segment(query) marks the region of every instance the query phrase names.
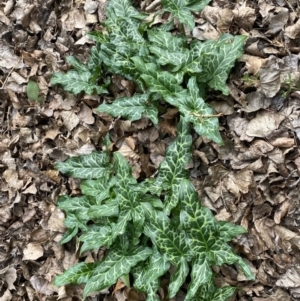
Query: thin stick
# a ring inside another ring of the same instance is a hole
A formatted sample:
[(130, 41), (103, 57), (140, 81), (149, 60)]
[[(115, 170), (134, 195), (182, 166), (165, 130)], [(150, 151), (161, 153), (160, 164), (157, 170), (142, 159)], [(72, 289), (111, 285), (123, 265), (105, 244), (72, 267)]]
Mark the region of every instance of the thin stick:
[(19, 63), (21, 59), (21, 57), (19, 57), (19, 59), (15, 65), (13, 66), (8, 74), (5, 79), (3, 83), (0, 79), (0, 83), (3, 85), (0, 87), (0, 90), (4, 89), (6, 83), (8, 79), (8, 78), (14, 70)]

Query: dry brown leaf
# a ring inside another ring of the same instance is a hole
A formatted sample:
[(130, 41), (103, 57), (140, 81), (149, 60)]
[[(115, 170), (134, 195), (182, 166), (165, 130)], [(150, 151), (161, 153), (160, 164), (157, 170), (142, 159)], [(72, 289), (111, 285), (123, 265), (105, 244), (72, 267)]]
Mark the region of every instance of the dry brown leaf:
[(31, 185), (25, 189), (22, 193), (25, 194), (31, 194), (35, 195), (37, 193), (37, 189), (35, 184), (33, 184)]
[(296, 39), (296, 38), (300, 37), (300, 19), (298, 19), (298, 21), (293, 25), (286, 27), (285, 32), (284, 30), (284, 34), (288, 36), (288, 37), (292, 39)]
[(64, 224), (64, 214), (60, 209), (56, 208), (55, 208), (50, 217), (48, 221), (48, 229), (52, 231), (64, 233), (66, 229), (65, 225)]
[(244, 53), (240, 59), (239, 57), (239, 61), (244, 62), (245, 62), (247, 70), (250, 75), (255, 75), (259, 72), (260, 68), (264, 66), (266, 64), (267, 60), (268, 59), (258, 57), (256, 56), (245, 54)]
[(14, 282), (16, 281), (17, 277), (16, 269), (13, 267), (9, 267), (9, 266), (1, 270), (0, 271), (0, 279), (6, 283), (8, 289), (11, 290), (15, 290)]
[(95, 122), (95, 118), (94, 118), (92, 110), (86, 105), (83, 102), (80, 106), (80, 111), (77, 115), (80, 120), (88, 124), (93, 124)]
[(247, 126), (246, 133), (248, 136), (255, 137), (262, 137), (262, 138), (266, 137), (279, 127), (280, 123), (285, 119), (285, 117), (279, 114), (275, 113), (271, 111), (262, 111), (257, 114), (255, 118), (254, 118), (249, 122)]
[(62, 111), (60, 114), (63, 120), (63, 122), (66, 128), (70, 131), (71, 131), (79, 124), (80, 120), (76, 114), (74, 112), (70, 111)]
[(23, 252), (23, 257), (22, 259), (23, 261), (28, 260), (35, 260), (43, 256), (44, 252), (44, 250), (40, 243), (28, 243)]

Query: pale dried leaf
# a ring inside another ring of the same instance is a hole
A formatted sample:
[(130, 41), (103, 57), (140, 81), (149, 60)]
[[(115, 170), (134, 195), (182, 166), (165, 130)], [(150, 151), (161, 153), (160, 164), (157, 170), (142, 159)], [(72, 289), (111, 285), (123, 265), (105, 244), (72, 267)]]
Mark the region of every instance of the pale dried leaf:
[(44, 252), (44, 250), (40, 243), (28, 243), (23, 252), (23, 256), (22, 260), (35, 260), (43, 256)]

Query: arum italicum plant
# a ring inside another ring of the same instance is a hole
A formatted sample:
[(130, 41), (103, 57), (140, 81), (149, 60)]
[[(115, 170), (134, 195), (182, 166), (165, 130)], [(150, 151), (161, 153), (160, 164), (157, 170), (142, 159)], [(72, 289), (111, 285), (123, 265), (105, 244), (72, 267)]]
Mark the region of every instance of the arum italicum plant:
[[(181, 115), (176, 139), (167, 149), (165, 158), (155, 178), (138, 181), (133, 177), (131, 169), (125, 158), (118, 152), (111, 154), (107, 151), (71, 158), (56, 164), (56, 168), (67, 175), (81, 179), (82, 196), (72, 197), (64, 195), (59, 198), (58, 205), (66, 214), (65, 224), (68, 229), (61, 242), (66, 243), (77, 235), (82, 243), (80, 253), (106, 247), (106, 254), (101, 261), (90, 263), (81, 262), (56, 277), (54, 284), (60, 286), (70, 283), (85, 284), (84, 295), (110, 287), (120, 278), (126, 283), (147, 294), (147, 301), (158, 300), (157, 292), (160, 286), (159, 278), (167, 273), (171, 273), (167, 297), (174, 297), (188, 277), (189, 281), (186, 300), (210, 301), (226, 301), (236, 290), (231, 286), (215, 287), (212, 266), (226, 264), (237, 264), (249, 279), (254, 278), (248, 265), (234, 253), (228, 242), (237, 235), (247, 232), (241, 227), (227, 222), (217, 221), (209, 209), (201, 206), (197, 193), (189, 179), (189, 172), (185, 167), (191, 158), (192, 146), (191, 125), (196, 132), (218, 143), (223, 143), (218, 128), (218, 118), (204, 100), (206, 89), (216, 89), (227, 95), (226, 79), (235, 61), (242, 53), (244, 37), (225, 34), (216, 41), (200, 42), (184, 35), (170, 33), (175, 30), (173, 21), (159, 27), (151, 27), (151, 23), (142, 22), (146, 16), (133, 8), (127, 0), (110, 0), (106, 10), (107, 18), (104, 24), (107, 33), (96, 32), (89, 35), (97, 43), (91, 50), (91, 57), (86, 65), (71, 56), (66, 59), (74, 68), (65, 74), (55, 73), (50, 81), (63, 85), (65, 90), (76, 94), (82, 91), (91, 94), (108, 93), (109, 77), (116, 73), (136, 83), (136, 93), (130, 97), (121, 97), (110, 103), (101, 104), (96, 110), (135, 121), (144, 116), (148, 117), (154, 125), (158, 124), (159, 105), (164, 102), (179, 109)], [(194, 24), (192, 12), (201, 10), (210, 1), (182, 0), (162, 0), (163, 11), (169, 11), (176, 20), (193, 29)], [(132, 275), (133, 283), (129, 283), (129, 275)], [(108, 150), (109, 139), (104, 141)]]

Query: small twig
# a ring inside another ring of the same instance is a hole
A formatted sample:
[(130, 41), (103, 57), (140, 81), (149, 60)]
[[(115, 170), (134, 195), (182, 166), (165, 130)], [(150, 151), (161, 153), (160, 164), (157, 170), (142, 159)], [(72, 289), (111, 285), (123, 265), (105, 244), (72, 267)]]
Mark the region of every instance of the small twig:
[(14, 70), (19, 63), (21, 59), (21, 57), (20, 57), (15, 65), (13, 66), (8, 74), (5, 79), (3, 83), (0, 79), (0, 81), (1, 85), (0, 90), (4, 89), (6, 83), (8, 79), (8, 78)]
[(285, 1), (292, 11), (295, 12), (294, 8), (292, 6), (288, 0), (285, 0)]

